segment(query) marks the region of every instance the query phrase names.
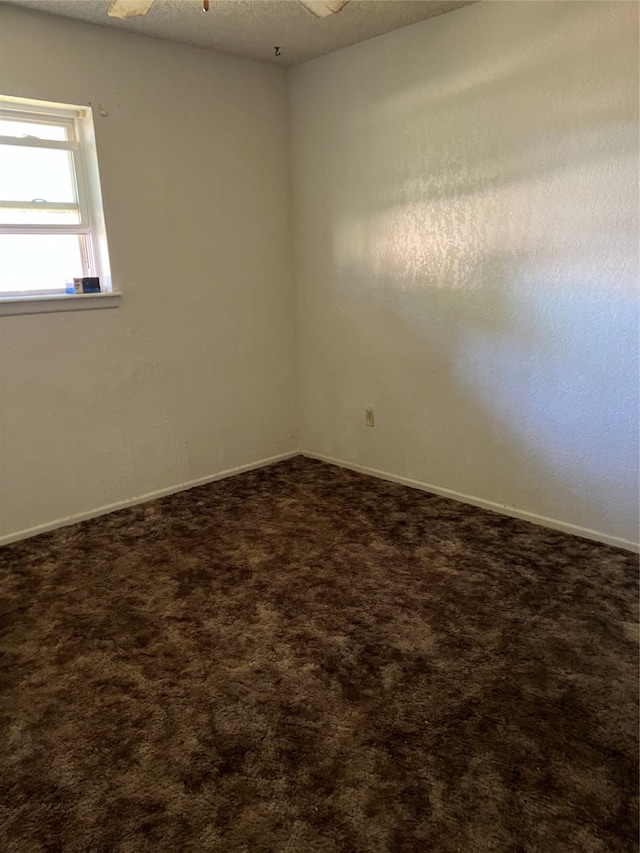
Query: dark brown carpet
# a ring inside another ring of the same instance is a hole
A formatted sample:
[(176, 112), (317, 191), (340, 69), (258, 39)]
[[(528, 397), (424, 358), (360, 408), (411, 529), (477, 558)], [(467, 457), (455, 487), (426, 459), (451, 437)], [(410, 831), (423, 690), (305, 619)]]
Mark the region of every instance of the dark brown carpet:
[(2, 548), (0, 849), (5, 853), (246, 851), (250, 853), (411, 853), (518, 851), (601, 853), (637, 850), (637, 565), (634, 555), (299, 457), (282, 463)]

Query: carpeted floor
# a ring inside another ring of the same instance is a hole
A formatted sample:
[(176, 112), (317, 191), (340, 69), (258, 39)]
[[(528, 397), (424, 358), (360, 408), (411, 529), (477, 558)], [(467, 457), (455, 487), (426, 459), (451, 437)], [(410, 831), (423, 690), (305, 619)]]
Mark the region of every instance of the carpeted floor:
[(518, 853), (610, 853), (637, 850), (637, 556), (300, 457), (0, 549), (2, 677), (0, 699), (0, 849), (5, 853), (140, 853), (307, 853)]

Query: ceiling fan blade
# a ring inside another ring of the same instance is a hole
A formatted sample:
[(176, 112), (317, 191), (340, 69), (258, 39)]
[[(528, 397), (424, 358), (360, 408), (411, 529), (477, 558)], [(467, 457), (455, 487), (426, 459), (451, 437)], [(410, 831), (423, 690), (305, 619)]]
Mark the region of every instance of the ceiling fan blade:
[(126, 18), (145, 15), (153, 4), (154, 0), (112, 0), (107, 15), (118, 18)]
[(305, 8), (315, 16), (320, 18), (325, 17), (338, 12), (347, 4), (348, 0), (298, 0)]

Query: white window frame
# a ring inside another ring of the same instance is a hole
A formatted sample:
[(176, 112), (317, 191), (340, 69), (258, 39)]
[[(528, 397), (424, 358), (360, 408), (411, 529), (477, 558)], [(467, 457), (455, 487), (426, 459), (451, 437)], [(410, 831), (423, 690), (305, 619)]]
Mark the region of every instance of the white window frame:
[[(66, 128), (67, 140), (50, 140), (32, 137), (0, 136), (0, 144), (69, 151), (72, 158), (78, 204), (32, 203), (34, 209), (78, 209), (80, 222), (76, 224), (0, 224), (0, 234), (49, 235), (64, 234), (79, 235), (84, 276), (99, 276), (101, 292), (97, 294), (68, 294), (62, 282), (60, 289), (26, 292), (17, 291), (0, 293), (0, 314), (36, 313), (43, 311), (74, 310), (98, 307), (112, 307), (117, 304), (120, 294), (113, 292), (111, 278), (106, 231), (102, 202), (94, 125), (91, 107), (56, 103), (0, 95), (0, 117), (40, 124), (48, 124)], [(10, 207), (11, 200), (0, 200), (4, 208)], [(21, 210), (28, 206), (20, 202)]]

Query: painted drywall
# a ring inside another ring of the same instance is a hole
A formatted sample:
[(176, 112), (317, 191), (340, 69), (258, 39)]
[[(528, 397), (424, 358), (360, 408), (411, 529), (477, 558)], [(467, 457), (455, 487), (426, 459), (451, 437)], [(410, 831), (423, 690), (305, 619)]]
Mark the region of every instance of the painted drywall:
[(297, 444), (294, 369), (293, 299), (289, 260), (287, 102), (285, 71), (272, 67), (2, 5), (0, 9), (0, 91), (12, 95), (103, 107), (109, 117), (94, 116), (114, 289), (125, 293), (118, 309), (5, 317), (0, 322), (0, 536), (10, 537), (72, 517), (85, 515), (294, 450)]
[[(485, 2), (390, 34), (296, 68), (291, 76), (296, 274), (298, 283), (300, 443), (304, 451), (419, 484), (609, 541), (638, 542), (638, 4), (599, 2)], [(376, 427), (365, 427), (366, 406), (375, 409)]]

